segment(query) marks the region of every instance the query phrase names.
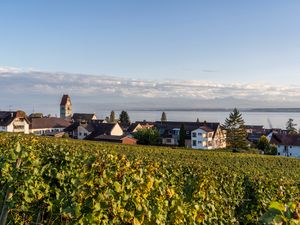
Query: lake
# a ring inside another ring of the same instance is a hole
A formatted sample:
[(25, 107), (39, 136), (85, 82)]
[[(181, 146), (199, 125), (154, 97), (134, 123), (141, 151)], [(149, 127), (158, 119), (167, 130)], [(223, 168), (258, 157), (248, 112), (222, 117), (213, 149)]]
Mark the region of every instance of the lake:
[[(271, 127), (276, 128), (285, 128), (287, 120), (290, 118), (294, 119), (295, 123), (300, 125), (300, 113), (296, 112), (242, 112), (242, 115), (247, 125), (264, 125), (266, 129)], [(217, 122), (224, 123), (225, 119), (229, 116), (229, 112), (221, 111), (204, 112), (202, 111), (166, 111), (168, 121), (196, 121), (198, 117), (200, 121)], [(128, 111), (129, 116), (132, 121), (138, 121), (142, 120), (153, 121), (159, 121), (161, 117), (161, 111)], [(103, 118), (110, 115), (110, 111), (104, 111), (96, 114), (99, 118)], [(116, 118), (118, 115), (120, 111), (116, 111)]]

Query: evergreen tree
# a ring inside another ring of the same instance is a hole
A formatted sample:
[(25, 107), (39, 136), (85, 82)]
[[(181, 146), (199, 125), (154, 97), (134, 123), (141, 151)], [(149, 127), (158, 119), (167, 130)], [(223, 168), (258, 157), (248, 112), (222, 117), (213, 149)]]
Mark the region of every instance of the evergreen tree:
[(167, 117), (165, 112), (163, 112), (161, 117), (161, 121), (164, 122), (168, 121), (167, 120)]
[(180, 128), (179, 137), (179, 144), (178, 142), (179, 147), (185, 147), (185, 142), (186, 132), (184, 126), (184, 124), (182, 124)]
[(200, 122), (198, 117), (196, 121), (198, 124)]
[(246, 130), (244, 125), (244, 121), (240, 112), (235, 108), (230, 114), (228, 118), (225, 121), (224, 126), (226, 130), (227, 131), (226, 136), (227, 147), (234, 149), (234, 150), (239, 149), (247, 148), (247, 138), (246, 140), (247, 135)]
[(131, 122), (130, 121), (129, 115), (128, 115), (127, 111), (122, 111), (119, 118), (121, 125), (126, 127), (129, 126)]
[(115, 112), (113, 111), (111, 111), (110, 118), (109, 117), (109, 122), (114, 123), (115, 121)]
[(287, 130), (289, 134), (297, 134), (297, 130), (296, 128), (297, 124), (295, 124), (293, 119), (291, 118), (287, 121), (286, 126), (286, 130)]

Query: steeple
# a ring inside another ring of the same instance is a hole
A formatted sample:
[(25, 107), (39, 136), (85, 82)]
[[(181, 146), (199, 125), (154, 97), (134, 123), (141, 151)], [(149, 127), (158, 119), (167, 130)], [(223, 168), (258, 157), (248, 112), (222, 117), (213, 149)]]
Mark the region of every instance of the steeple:
[(65, 93), (62, 97), (60, 105), (60, 118), (66, 119), (70, 119), (72, 115), (72, 106), (70, 96), (66, 94)]

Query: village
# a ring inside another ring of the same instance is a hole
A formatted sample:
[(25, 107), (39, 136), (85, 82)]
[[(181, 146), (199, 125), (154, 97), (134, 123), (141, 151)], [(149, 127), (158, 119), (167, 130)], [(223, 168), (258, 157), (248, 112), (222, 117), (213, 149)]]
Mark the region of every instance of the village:
[[(41, 136), (50, 136), (83, 140), (110, 142), (132, 145), (141, 144), (168, 146), (178, 146), (193, 149), (211, 150), (216, 149), (223, 149), (227, 147), (226, 134), (226, 130), (222, 124), (218, 122), (196, 121), (192, 122), (176, 121), (168, 121), (164, 111), (160, 121), (140, 121), (130, 122), (129, 117), (126, 111), (121, 112), (120, 119), (116, 119), (113, 111), (109, 117), (98, 119), (95, 113), (73, 113), (70, 95), (64, 94), (61, 99), (60, 106), (60, 117), (45, 116), (41, 113), (33, 113), (27, 116), (25, 112), (21, 111), (0, 111), (0, 132), (13, 132), (38, 135)], [(300, 135), (290, 133), (286, 130), (282, 129), (267, 129), (260, 125), (244, 125), (247, 135), (248, 147), (256, 146), (262, 137), (265, 137), (272, 146), (276, 146), (276, 151), (275, 155), (294, 157), (300, 157)], [(150, 137), (146, 141), (137, 135), (138, 132), (144, 130), (152, 130), (157, 133), (155, 142), (151, 142)]]

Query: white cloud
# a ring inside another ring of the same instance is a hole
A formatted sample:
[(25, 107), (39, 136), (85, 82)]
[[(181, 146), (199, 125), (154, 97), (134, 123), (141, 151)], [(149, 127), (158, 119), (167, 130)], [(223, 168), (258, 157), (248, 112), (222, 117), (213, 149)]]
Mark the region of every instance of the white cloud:
[[(188, 105), (193, 109), (193, 101), (199, 107), (203, 106), (196, 103), (202, 100), (208, 101), (210, 100), (231, 99), (233, 105), (235, 99), (247, 102), (252, 101), (252, 106), (257, 102), (270, 102), (279, 105), (283, 101), (300, 104), (300, 86), (274, 86), (264, 83), (234, 83), (230, 84), (199, 80), (146, 80), (128, 79), (109, 76), (96, 76), (80, 74), (60, 73), (54, 73), (5, 67), (0, 68), (0, 94), (8, 99), (10, 95), (25, 97), (29, 95), (45, 95), (59, 98), (61, 94), (67, 93), (73, 96), (84, 97), (87, 99), (98, 99), (103, 102), (104, 95), (106, 101), (113, 103), (119, 98), (124, 98), (128, 102), (127, 106), (130, 107), (130, 103), (134, 100), (135, 104), (140, 101), (142, 105), (147, 105), (147, 102), (162, 102), (162, 107), (170, 107), (175, 104), (174, 101), (181, 102), (184, 107)], [(221, 103), (218, 107), (226, 107), (228, 103)], [(165, 101), (162, 99), (176, 99), (172, 101)], [(209, 103), (202, 107), (210, 107)]]

